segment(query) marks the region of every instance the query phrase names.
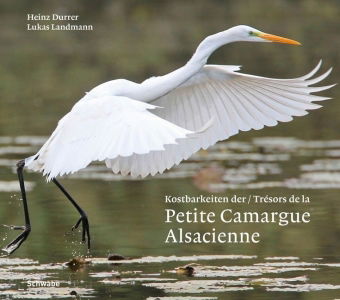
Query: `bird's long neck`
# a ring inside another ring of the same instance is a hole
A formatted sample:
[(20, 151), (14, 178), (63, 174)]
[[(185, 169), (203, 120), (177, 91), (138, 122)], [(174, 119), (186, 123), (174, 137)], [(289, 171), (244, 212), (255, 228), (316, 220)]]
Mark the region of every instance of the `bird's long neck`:
[(236, 41), (233, 36), (233, 33), (228, 30), (221, 32), (209, 36), (202, 41), (197, 48), (195, 52), (189, 61), (188, 64), (198, 65), (203, 66), (207, 61), (211, 54), (219, 48), (227, 43)]
[(215, 50), (224, 45), (228, 41), (232, 42), (233, 40), (232, 34), (225, 31), (206, 37), (200, 44), (191, 58), (186, 65), (166, 75), (149, 79), (143, 82), (139, 85), (138, 89), (132, 90), (125, 95), (141, 101), (150, 102), (168, 93), (185, 82), (201, 70), (206, 63), (209, 57)]

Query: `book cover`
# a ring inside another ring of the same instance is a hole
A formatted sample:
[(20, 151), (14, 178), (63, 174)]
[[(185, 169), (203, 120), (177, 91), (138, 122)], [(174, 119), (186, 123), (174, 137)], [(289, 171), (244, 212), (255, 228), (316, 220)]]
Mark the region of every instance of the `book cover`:
[(340, 299), (339, 252), (340, 248), (339, 197), (340, 180), (339, 93), (338, 82), (340, 6), (338, 2), (309, 0), (251, 1), (23, 1), (1, 1), (0, 63), (0, 222), (1, 226), (0, 299), (199, 299)]

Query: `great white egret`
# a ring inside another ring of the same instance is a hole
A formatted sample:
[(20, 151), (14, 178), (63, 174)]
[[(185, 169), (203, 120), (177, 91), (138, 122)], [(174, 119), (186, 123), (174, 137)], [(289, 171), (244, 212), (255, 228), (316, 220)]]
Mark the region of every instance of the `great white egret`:
[(333, 85), (318, 87), (309, 87), (327, 77), (332, 69), (315, 78), (310, 79), (320, 69), (321, 62), (307, 75), (292, 79), (274, 79), (238, 73), (239, 66), (206, 64), (208, 58), (218, 48), (228, 43), (241, 41), (256, 42), (273, 42), (300, 45), (297, 41), (265, 33), (248, 26), (240, 25), (207, 37), (199, 45), (191, 59), (182, 67), (164, 76), (150, 78), (139, 84), (123, 79), (109, 81), (95, 87), (76, 103), (70, 112), (63, 117), (50, 137), (36, 154), (17, 163), (17, 171), (21, 189), (25, 218), (25, 226), (9, 226), (24, 231), (3, 249), (6, 253), (11, 254), (25, 241), (31, 230), (23, 176), (24, 167), (41, 172), (55, 183), (80, 213), (80, 218), (72, 229), (82, 224), (82, 239), (90, 247), (89, 223), (86, 214), (55, 177), (75, 172), (87, 166), (93, 161), (105, 161), (107, 167), (115, 173), (143, 177), (160, 173), (188, 158), (201, 148), (205, 149), (219, 141), (224, 140), (239, 132), (254, 129), (258, 130), (266, 126), (274, 126), (281, 122), (291, 121), (293, 116), (303, 116), (310, 110), (322, 107), (312, 102), (330, 99), (310, 94), (331, 88)]

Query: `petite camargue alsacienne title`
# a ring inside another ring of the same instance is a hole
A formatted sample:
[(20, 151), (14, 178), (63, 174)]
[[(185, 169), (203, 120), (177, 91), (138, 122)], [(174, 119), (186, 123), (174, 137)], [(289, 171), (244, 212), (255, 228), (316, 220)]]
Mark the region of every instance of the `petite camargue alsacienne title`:
[(309, 212), (284, 212), (286, 211), (277, 212), (235, 211), (230, 208), (225, 208), (218, 213), (210, 211), (199, 210), (196, 208), (184, 211), (180, 211), (173, 209), (165, 209), (165, 223), (176, 225), (177, 228), (171, 228), (168, 232), (165, 241), (166, 244), (177, 244), (202, 243), (206, 244), (213, 243), (219, 243), (223, 244), (230, 243), (258, 243), (262, 240), (259, 232), (219, 232), (213, 227), (208, 231), (204, 232), (192, 231), (186, 231), (181, 226), (188, 224), (217, 224), (215, 223), (232, 224), (252, 223), (257, 224), (275, 224), (279, 226), (286, 226), (290, 224), (301, 224), (310, 222), (311, 216)]

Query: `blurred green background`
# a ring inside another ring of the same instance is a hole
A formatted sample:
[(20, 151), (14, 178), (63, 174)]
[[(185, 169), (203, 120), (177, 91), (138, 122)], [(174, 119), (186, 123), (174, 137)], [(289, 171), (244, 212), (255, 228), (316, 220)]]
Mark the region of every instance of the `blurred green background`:
[[(239, 24), (246, 24), (270, 33), (286, 36), (301, 41), (302, 47), (274, 44), (235, 43), (218, 50), (210, 59), (210, 63), (243, 65), (242, 72), (274, 77), (294, 77), (304, 74), (317, 64), (320, 58), (324, 59), (326, 67), (336, 66), (339, 61), (340, 38), (339, 33), (340, 25), (339, 18), (340, 6), (338, 1), (301, 0), (297, 1), (282, 0), (240, 1), (140, 1), (1, 1), (0, 5), (2, 22), (0, 51), (2, 62), (0, 68), (1, 80), (0, 84), (1, 96), (0, 134), (12, 135), (23, 134), (48, 135), (54, 128), (58, 119), (65, 114), (84, 93), (101, 82), (117, 78), (125, 78), (139, 82), (150, 76), (164, 74), (183, 65), (190, 57), (198, 44), (206, 36)], [(304, 138), (335, 137), (339, 126), (339, 105), (334, 101), (327, 104), (325, 109), (314, 112), (313, 117), (301, 118), (290, 124), (285, 124), (273, 129), (267, 130), (267, 134), (294, 134)], [(51, 13), (80, 15), (79, 24), (92, 24), (95, 30), (82, 32), (26, 31), (26, 13), (50, 14)], [(336, 69), (331, 78), (331, 82), (336, 82), (338, 74)], [(263, 133), (250, 132), (241, 136), (252, 136)], [(336, 89), (329, 91), (329, 96), (334, 96)]]
[[(325, 84), (340, 82), (338, 67), (340, 60), (340, 1), (301, 0), (183, 1), (178, 0), (166, 1), (139, 0), (119, 1), (66, 1), (32, 1), (0, 1), (1, 24), (0, 35), (0, 136), (48, 136), (56, 126), (58, 120), (90, 89), (100, 83), (117, 78), (124, 78), (139, 82), (149, 77), (165, 74), (183, 65), (190, 57), (201, 40), (206, 36), (239, 24), (246, 24), (268, 33), (280, 35), (300, 41), (303, 47), (264, 43), (236, 43), (220, 48), (208, 61), (214, 64), (242, 65), (242, 72), (271, 77), (288, 78), (301, 76), (310, 71), (322, 57), (324, 62), (323, 71), (334, 65), (334, 71)], [(313, 198), (310, 207), (314, 220), (308, 225), (280, 228), (269, 225), (235, 225), (216, 229), (236, 231), (260, 230), (264, 240), (258, 245), (185, 245), (165, 246), (163, 242), (169, 226), (164, 224), (164, 195), (169, 193), (194, 195), (209, 194), (198, 189), (190, 177), (178, 179), (160, 179), (137, 181), (116, 181), (63, 179), (64, 184), (89, 214), (93, 239), (93, 255), (105, 255), (112, 251), (134, 256), (147, 255), (242, 253), (261, 256), (272, 255), (296, 255), (306, 258), (315, 256), (336, 258), (339, 252), (339, 190), (289, 190), (282, 188), (248, 191), (254, 193), (276, 195), (289, 195), (293, 193), (305, 193)], [(78, 234), (70, 238), (64, 234), (78, 218), (77, 214), (53, 184), (46, 184), (39, 174), (29, 173), (26, 178), (37, 183), (28, 196), (33, 228), (32, 234), (16, 255), (23, 257), (32, 257), (43, 261), (64, 260), (73, 255), (85, 253), (83, 246), (71, 242)], [(292, 137), (308, 140), (339, 140), (340, 117), (339, 87), (322, 93), (335, 99), (322, 103), (325, 107), (306, 116), (273, 128), (242, 133), (232, 138), (233, 141), (250, 141), (255, 137), (275, 136)], [(27, 13), (80, 15), (78, 24), (93, 24), (94, 31), (26, 31)], [(22, 224), (22, 213), (18, 193), (0, 192), (0, 224)], [(284, 171), (293, 176), (298, 172), (294, 167), (314, 157), (288, 161)], [(0, 172), (1, 180), (16, 180), (15, 171), (9, 166), (2, 166)], [(0, 158), (17, 160), (30, 154), (5, 152)], [(277, 205), (274, 210), (305, 210), (301, 206)], [(247, 190), (226, 191), (227, 195), (248, 193)], [(210, 229), (203, 224), (193, 228), (203, 231)], [(251, 207), (259, 211), (269, 209), (264, 205)], [(176, 205), (177, 209), (189, 209), (190, 205)], [(3, 143), (0, 148), (15, 145)], [(221, 210), (221, 205), (210, 209)]]

